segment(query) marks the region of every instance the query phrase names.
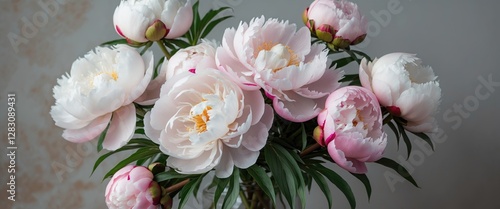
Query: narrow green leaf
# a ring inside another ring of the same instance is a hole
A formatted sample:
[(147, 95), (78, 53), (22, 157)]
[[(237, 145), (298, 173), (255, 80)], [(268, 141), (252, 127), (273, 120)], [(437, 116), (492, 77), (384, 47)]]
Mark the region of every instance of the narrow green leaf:
[(368, 61), (372, 61), (372, 60), (366, 53), (356, 50), (350, 50), (353, 52), (359, 55), (360, 55), (368, 60)]
[(399, 123), (397, 123), (398, 128), (400, 133), (401, 133), (404, 143), (405, 142), (407, 149), (407, 159), (409, 159), (411, 153), (412, 147), (412, 145), (408, 136), (406, 133), (406, 132), (403, 126)]
[(132, 163), (138, 160), (151, 157), (154, 155), (159, 153), (160, 151), (157, 149), (152, 149), (148, 147), (149, 148), (143, 148), (139, 149), (133, 154), (120, 162), (107, 173), (105, 175), (103, 179), (103, 180), (111, 176), (119, 170), (127, 165)]
[(332, 208), (332, 195), (327, 182), (326, 183), (326, 179), (319, 173), (313, 169), (307, 169), (307, 174), (311, 176), (316, 182), (318, 186), (322, 191), (326, 198), (328, 202), (329, 207), (327, 208)]
[(419, 187), (416, 182), (408, 171), (401, 165), (393, 160), (387, 158), (383, 158), (375, 162), (377, 163), (392, 169), (415, 186), (415, 187), (419, 188)]
[(145, 146), (150, 147), (159, 147), (159, 145), (152, 141), (152, 140), (144, 138), (136, 138), (132, 139), (127, 143), (131, 145), (132, 144), (136, 144)]
[(110, 123), (108, 123), (107, 126), (101, 134), (100, 134), (97, 145), (97, 152), (99, 152), (103, 149), (103, 145), (102, 145), (106, 135), (109, 128)]
[(346, 197), (352, 209), (356, 209), (356, 204), (355, 197), (348, 183), (339, 175), (333, 171), (327, 168), (320, 164), (315, 164), (317, 165), (311, 165), (311, 167), (313, 167), (324, 176), (331, 182), (339, 188), (339, 189)]
[(189, 200), (188, 195), (192, 193), (195, 188), (200, 184), (204, 176), (204, 175), (191, 179), (182, 189), (181, 189), (178, 195), (179, 195), (180, 202), (179, 203), (179, 209), (181, 209), (186, 205), (188, 198)]
[(141, 128), (135, 130), (135, 134), (140, 134), (145, 135), (145, 130)]
[(387, 124), (395, 134), (397, 143), (398, 150), (399, 150), (400, 138), (401, 135), (394, 124), (393, 125), (392, 121), (389, 121)]
[(240, 175), (239, 168), (235, 167), (234, 166), (233, 174), (228, 178), (230, 179), (229, 184), (227, 195), (225, 197), (223, 204), (222, 209), (230, 209), (234, 204), (239, 195), (240, 189), (239, 181)]
[(275, 197), (275, 193), (273, 185), (271, 179), (264, 170), (264, 169), (257, 165), (253, 165), (247, 169), (248, 172), (253, 178), (266, 195), (271, 198), (272, 202), (275, 202), (276, 198)]
[(114, 151), (109, 152), (99, 157), (94, 164), (94, 166), (92, 170), (91, 175), (95, 172), (96, 168), (107, 158), (112, 155), (117, 153), (120, 152), (127, 150), (142, 148), (142, 146), (137, 146), (127, 145), (125, 146), (120, 148)]
[(205, 29), (204, 29), (200, 38), (205, 38), (213, 29), (213, 28), (223, 21), (232, 17), (234, 16), (224, 16), (226, 17), (222, 17), (213, 21), (209, 23)]
[(304, 150), (307, 146), (307, 134), (305, 128), (304, 123), (301, 123), (301, 130), (302, 130), (301, 132), (302, 146), (301, 150)]
[(367, 194), (368, 199), (372, 198), (371, 197), (371, 194), (372, 190), (370, 182), (367, 176), (365, 175), (367, 174), (358, 174), (350, 173), (362, 182), (365, 187)]
[(432, 150), (434, 151), (434, 146), (432, 141), (428, 135), (424, 133), (418, 133), (410, 132), (413, 134), (417, 136), (423, 140), (428, 144), (429, 144)]
[(346, 58), (341, 58), (332, 62), (329, 68), (331, 68), (335, 66), (336, 68), (340, 68), (345, 66), (354, 61), (355, 61), (355, 59), (351, 57), (344, 57)]
[(200, 26), (200, 28), (198, 29), (202, 30), (206, 27), (209, 22), (217, 15), (222, 12), (229, 9), (232, 10), (232, 8), (228, 7), (222, 7), (216, 10), (211, 10), (202, 18)]
[(303, 163), (302, 160), (298, 154), (288, 150), (278, 145), (273, 145), (272, 147), (276, 150), (277, 154), (280, 158), (281, 162), (286, 165), (287, 163), (291, 169), (293, 176), (292, 174), (293, 179), (295, 182), (297, 193), (302, 204), (302, 208), (305, 208), (306, 198), (305, 200), (306, 192), (306, 186), (304, 182), (303, 176), (300, 169), (299, 165), (297, 163), (298, 161)]
[(99, 45), (102, 46), (111, 46), (121, 44), (128, 44), (127, 40), (125, 39), (115, 39), (117, 40), (113, 40), (106, 42), (105, 42)]
[(199, 175), (193, 175), (181, 174), (172, 169), (170, 170), (156, 174), (154, 178), (156, 182), (162, 182), (174, 179), (193, 178), (197, 177)]
[(155, 66), (154, 70), (154, 74), (152, 79), (155, 79), (160, 73), (161, 68), (160, 67), (164, 61), (165, 59), (165, 57), (162, 57)]
[(265, 146), (264, 151), (264, 155), (272, 174), (275, 181), (279, 189), (283, 194), (289, 205), (293, 208), (295, 208), (294, 202), (297, 194), (297, 187), (294, 179), (291, 174), (293, 174), (292, 170), (288, 164), (282, 162), (281, 157), (277, 153), (272, 146)]
[(222, 179), (219, 179), (219, 184), (218, 182), (217, 187), (214, 196), (214, 202), (213, 202), (215, 206), (216, 206), (220, 198), (220, 197), (229, 183), (230, 179), (230, 177)]
[(167, 41), (181, 48), (186, 48), (191, 46), (190, 44), (183, 40), (177, 39), (171, 39)]

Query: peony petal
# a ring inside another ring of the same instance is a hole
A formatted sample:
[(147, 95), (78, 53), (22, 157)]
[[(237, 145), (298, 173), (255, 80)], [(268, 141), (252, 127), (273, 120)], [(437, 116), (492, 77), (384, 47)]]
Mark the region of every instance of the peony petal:
[(311, 84), (306, 85), (299, 89), (295, 90), (296, 93), (304, 97), (313, 99), (317, 99), (328, 95), (335, 90), (341, 86), (339, 80), (344, 76), (344, 71), (336, 70), (332, 69), (328, 69), (319, 80)]
[(335, 147), (335, 141), (329, 143), (327, 147), (328, 152), (331, 157), (335, 162), (338, 165), (343, 168), (352, 173), (362, 174), (367, 172), (367, 169), (365, 163), (352, 159), (350, 159), (346, 158), (344, 152), (340, 150)]
[[(175, 17), (172, 27), (171, 27), (169, 32), (166, 37), (168, 39), (172, 39), (177, 38), (185, 34), (189, 29), (190, 28), (193, 21), (193, 13), (191, 0), (188, 0), (184, 6), (179, 9)], [(163, 19), (163, 15), (162, 13), (162, 17)]]
[(209, 150), (205, 151), (202, 155), (192, 159), (181, 159), (170, 156), (167, 160), (167, 166), (171, 167), (175, 169), (180, 173), (185, 174), (201, 174), (209, 171), (216, 166), (221, 163), (221, 156), (223, 152), (222, 147), (222, 143), (217, 143), (216, 148)]
[(255, 164), (260, 153), (259, 151), (251, 151), (247, 149), (243, 146), (240, 147), (235, 149), (231, 148), (227, 149), (230, 151), (231, 155), (233, 161), (235, 166), (239, 168), (245, 169)]
[(130, 93), (129, 97), (126, 101), (125, 99), (125, 104), (131, 103), (131, 102), (135, 100), (144, 93), (144, 92), (148, 86), (152, 78), (154, 69), (154, 59), (152, 51), (148, 51), (142, 56), (144, 57), (144, 61), (145, 67), (147, 67), (144, 75), (140, 81)]
[(151, 111), (150, 111), (146, 113), (144, 117), (144, 128), (146, 136), (154, 142), (158, 144), (160, 143), (159, 140), (161, 131), (159, 130), (154, 129), (151, 125)]
[(311, 119), (317, 116), (322, 109), (324, 102), (317, 101), (312, 99), (305, 98), (293, 92), (287, 92), (287, 95), (292, 101), (282, 100), (276, 97), (273, 101), (273, 106), (276, 112), (282, 117), (288, 120), (295, 122), (303, 122)]
[(220, 150), (225, 153), (220, 159), (220, 161), (216, 167), (215, 165), (215, 175), (219, 178), (226, 178), (230, 176), (233, 172), (234, 166), (234, 162), (231, 155), (229, 153), (229, 148), (225, 146), (222, 146), (223, 150)]
[(113, 151), (123, 146), (131, 139), (133, 135), (135, 130), (136, 120), (136, 112), (134, 104), (130, 104), (122, 107), (114, 112), (105, 138), (103, 144), (103, 148)]
[(67, 140), (74, 143), (81, 143), (89, 141), (95, 138), (104, 131), (110, 121), (111, 117), (111, 113), (104, 115), (95, 119), (88, 125), (83, 128), (79, 129), (67, 129), (63, 131), (62, 137)]

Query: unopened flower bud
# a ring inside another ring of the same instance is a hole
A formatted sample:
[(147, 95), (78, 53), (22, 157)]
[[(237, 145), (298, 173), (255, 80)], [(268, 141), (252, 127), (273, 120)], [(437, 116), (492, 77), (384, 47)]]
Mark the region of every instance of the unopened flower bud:
[(165, 166), (164, 164), (160, 163), (157, 162), (157, 163), (150, 164), (148, 167), (148, 168), (153, 174), (154, 175), (155, 175), (159, 173), (164, 172), (166, 167)]
[(323, 130), (320, 126), (318, 126), (314, 129), (313, 133), (313, 137), (316, 141), (316, 142), (322, 146), (325, 146), (324, 140), (323, 137), (324, 137)]
[(154, 181), (152, 181), (150, 182), (149, 191), (152, 198), (152, 201), (153, 205), (157, 205), (161, 203), (160, 202), (162, 195), (162, 190), (158, 183)]
[(316, 34), (319, 39), (324, 41), (328, 43), (332, 42), (334, 40), (335, 32), (334, 28), (331, 26), (327, 24), (324, 24), (320, 26), (316, 29)]
[(173, 205), (173, 201), (171, 197), (168, 194), (163, 196), (160, 202), (161, 206), (162, 209), (172, 209)]
[(163, 22), (159, 20), (156, 20), (154, 23), (147, 28), (146, 33), (145, 35), (148, 40), (152, 41), (156, 41), (160, 40), (165, 37), (168, 33), (169, 31)]

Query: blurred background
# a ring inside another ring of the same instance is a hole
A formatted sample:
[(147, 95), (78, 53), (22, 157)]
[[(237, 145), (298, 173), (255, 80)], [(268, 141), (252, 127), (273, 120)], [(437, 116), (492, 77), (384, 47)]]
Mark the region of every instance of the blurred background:
[[(427, 146), (414, 146), (413, 153), (407, 162), (404, 145), (398, 149), (393, 135), (385, 155), (406, 166), (422, 188), (417, 188), (397, 177), (394, 173), (379, 165), (370, 165), (368, 175), (372, 183), (373, 193), (369, 201), (361, 183), (346, 172), (334, 167), (351, 185), (357, 198), (358, 208), (403, 209), (442, 208), (447, 209), (500, 208), (500, 136), (498, 132), (500, 115), (500, 69), (498, 65), (500, 28), (498, 22), (499, 3), (488, 0), (471, 1), (467, 0), (443, 1), (389, 0), (368, 1), (355, 0), (361, 10), (369, 20), (369, 32), (367, 40), (357, 47), (372, 57), (379, 57), (390, 52), (406, 52), (415, 53), (434, 69), (439, 78), (443, 94), (440, 111), (437, 116), (441, 132), (432, 136), (435, 143), (436, 152), (431, 152)], [(0, 160), (0, 208), (34, 208), (62, 209), (71, 208), (104, 208), (104, 190), (107, 182), (101, 183), (101, 179), (107, 169), (119, 160), (115, 157), (108, 160), (89, 178), (92, 167), (99, 155), (95, 149), (95, 143), (73, 144), (61, 139), (62, 130), (55, 126), (49, 114), (50, 107), (54, 102), (51, 89), (56, 83), (56, 79), (69, 70), (73, 61), (101, 43), (118, 37), (113, 28), (112, 15), (120, 0), (107, 1), (73, 0), (11, 0), (0, 3), (0, 42), (1, 46), (0, 97)], [(223, 6), (233, 7), (235, 17), (223, 23), (209, 37), (220, 42), (224, 29), (228, 27), (237, 27), (240, 21), (248, 21), (253, 17), (262, 15), (288, 20), (302, 28), (301, 14), (312, 0), (201, 0), (202, 11)], [(7, 154), (7, 97), (9, 93), (16, 94), (16, 191), (15, 202), (8, 200), (8, 170), (9, 162)], [(327, 209), (327, 201), (317, 187), (313, 186), (307, 202), (307, 208)], [(347, 201), (338, 189), (333, 189), (334, 208), (349, 208)], [(345, 66), (346, 72), (357, 72), (356, 65)], [(41, 6), (49, 3), (54, 3), (48, 10)]]

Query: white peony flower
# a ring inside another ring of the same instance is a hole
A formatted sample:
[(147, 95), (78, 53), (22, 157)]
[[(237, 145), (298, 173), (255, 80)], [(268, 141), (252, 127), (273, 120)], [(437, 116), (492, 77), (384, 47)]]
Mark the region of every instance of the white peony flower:
[(441, 90), (437, 79), (431, 67), (421, 65), (422, 61), (413, 54), (401, 53), (392, 53), (370, 62), (363, 58), (360, 68), (360, 79), (363, 86), (373, 91), (377, 97), (381, 105), (386, 107), (389, 112), (395, 116), (400, 117), (408, 121), (406, 129), (413, 132), (434, 132), (437, 128), (434, 115), (439, 105), (441, 96)]
[(57, 126), (65, 129), (62, 136), (68, 141), (80, 143), (92, 140), (103, 132), (111, 120), (108, 131), (103, 143), (103, 147), (109, 150), (115, 150), (127, 143), (134, 133), (136, 120), (135, 108), (132, 102), (143, 93), (152, 77), (154, 60), (152, 52), (146, 52), (143, 58), (134, 48), (124, 45), (119, 45), (113, 48), (98, 47), (73, 63), (70, 74), (63, 75), (58, 81), (58, 85), (54, 87), (55, 104), (51, 109), (50, 113)]
[(234, 166), (241, 168), (247, 168), (255, 163), (259, 154), (259, 150), (263, 148), (266, 143), (268, 131), (271, 127), (273, 119), (272, 108), (264, 104), (264, 100), (259, 91), (246, 92), (219, 71), (214, 69), (201, 69), (194, 73), (188, 72), (181, 73), (168, 80), (162, 87), (159, 100), (155, 104), (151, 111), (145, 115), (145, 127), (146, 135), (159, 144), (162, 151), (169, 156), (166, 164), (181, 173), (190, 174), (200, 174), (215, 168), (217, 177), (222, 178), (230, 176)]
[(155, 41), (164, 38), (171, 39), (179, 37), (186, 33), (189, 29), (193, 20), (193, 15), (191, 5), (191, 1), (175, 0), (122, 0), (120, 4), (115, 10), (113, 18), (115, 29), (118, 34), (130, 41), (142, 43), (150, 41)]

